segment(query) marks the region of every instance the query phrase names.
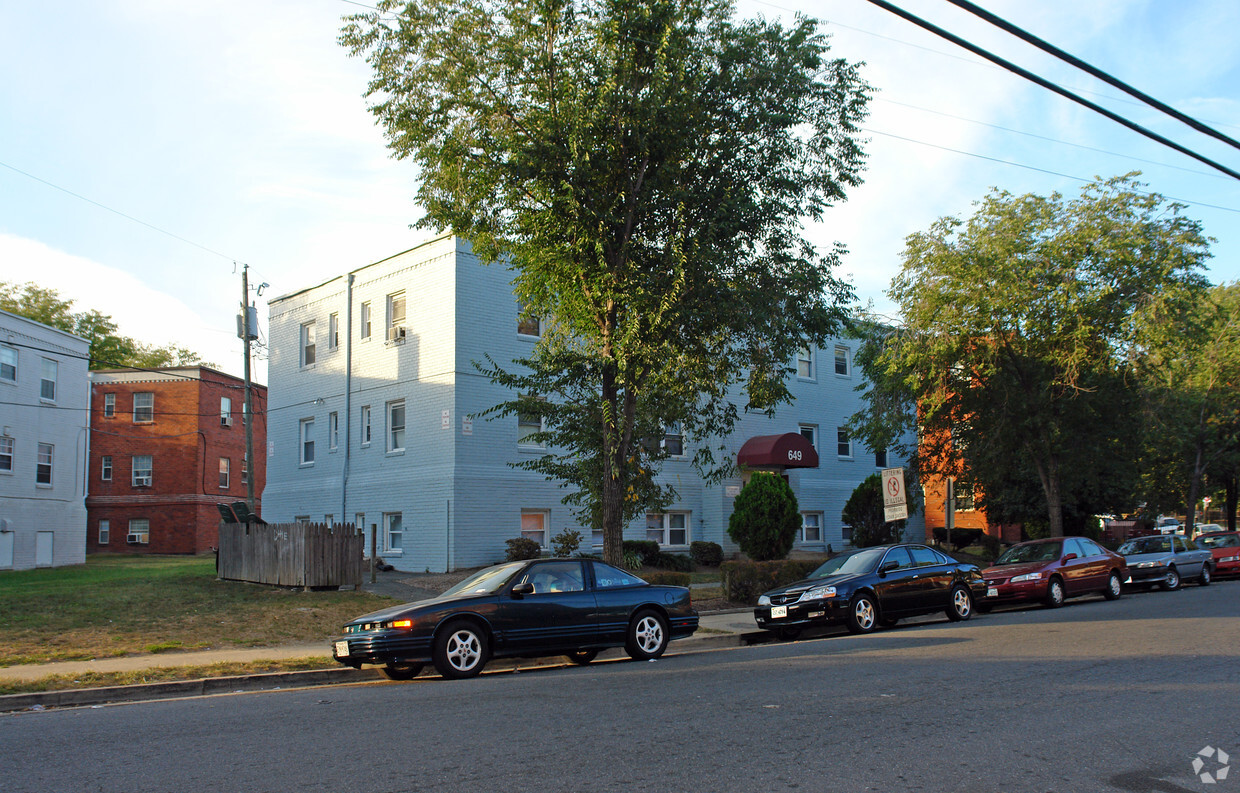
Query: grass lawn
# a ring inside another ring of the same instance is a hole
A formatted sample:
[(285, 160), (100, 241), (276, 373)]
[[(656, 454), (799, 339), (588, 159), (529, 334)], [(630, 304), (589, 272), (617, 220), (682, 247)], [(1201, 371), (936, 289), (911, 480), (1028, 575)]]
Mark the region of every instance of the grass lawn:
[(256, 647), (324, 640), (349, 619), (392, 603), (390, 599), (361, 592), (343, 591), (301, 592), (255, 584), (216, 580), (214, 557), (92, 556), (81, 566), (0, 572), (0, 666), (216, 647)]

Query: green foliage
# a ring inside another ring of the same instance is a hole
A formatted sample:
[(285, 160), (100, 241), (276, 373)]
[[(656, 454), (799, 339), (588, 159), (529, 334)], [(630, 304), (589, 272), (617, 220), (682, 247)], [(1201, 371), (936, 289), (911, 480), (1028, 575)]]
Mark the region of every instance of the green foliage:
[(537, 409), (545, 422), (546, 455), (517, 464), (561, 483), (582, 524), (603, 530), (605, 560), (621, 561), (623, 527), (644, 511), (658, 511), (674, 494), (653, 480), (666, 451), (642, 445), (675, 421), (691, 442), (694, 466), (710, 481), (720, 480), (733, 465), (723, 446), (701, 440), (726, 437), (743, 407), (732, 400), (744, 384), (749, 402), (769, 409), (790, 399), (784, 378), (797, 347), (824, 341), (839, 330), (852, 289), (832, 274), (842, 249), (816, 250), (802, 230), (859, 182), (864, 156), (858, 141), (870, 91), (853, 64), (828, 57), (828, 42), (813, 19), (797, 18), (790, 27), (764, 19), (734, 21), (732, 4), (718, 0), (496, 3), (479, 0), (379, 0), (375, 12), (350, 16), (340, 42), (373, 68), (368, 94), (395, 156), (416, 164), (423, 227), (450, 229), (468, 239), (482, 260), (511, 263), (524, 313), (546, 319), (544, 336), (529, 358), (515, 363), (488, 361), (478, 368), (514, 393), (546, 397), (509, 400), (487, 413), (501, 417)]
[(631, 571), (636, 571), (642, 569), (644, 564), (641, 554), (635, 551), (624, 551), (622, 557), (622, 567)]
[[(951, 476), (978, 484), (988, 512), (1014, 503), (1026, 512), (1036, 492), (1051, 535), (1063, 535), (1065, 507), (1083, 514), (1129, 511), (1136, 499), (1140, 432), (1134, 432), (1133, 362), (1144, 353), (1140, 330), (1153, 317), (1177, 317), (1201, 299), (1208, 284), (1199, 272), (1210, 252), (1199, 223), (1180, 215), (1182, 207), (1146, 191), (1133, 175), (1088, 184), (1076, 200), (993, 191), (981, 201), (971, 219), (943, 218), (907, 239), (903, 267), (889, 291), (906, 325), (898, 330), (868, 324), (869, 341), (858, 361), (869, 385), (864, 409), (849, 422), (852, 431), (876, 449), (895, 438), (918, 478)], [(906, 439), (919, 427), (915, 449)]]
[(722, 590), (726, 599), (731, 602), (756, 605), (758, 596), (771, 589), (793, 583), (806, 577), (815, 569), (822, 564), (821, 560), (776, 560), (772, 561), (731, 561), (723, 562), (720, 568)]
[[(953, 528), (951, 534), (951, 542), (952, 550), (959, 550), (978, 542), (985, 536), (983, 529), (971, 528)], [(936, 527), (932, 529), (935, 540), (941, 545), (947, 544), (947, 535), (945, 527)]]
[(756, 471), (735, 500), (733, 512), (729, 519), (728, 534), (744, 553), (754, 560), (759, 561), (785, 558), (791, 549), (801, 523), (797, 500), (786, 480), (775, 474)]
[(655, 566), (661, 569), (688, 573), (693, 571), (693, 563), (689, 556), (681, 554), (659, 553), (655, 561)]
[(641, 564), (645, 566), (657, 566), (657, 561), (661, 552), (658, 541), (648, 540), (624, 540), (622, 544), (622, 550), (626, 555), (631, 552), (638, 554), (641, 559)]
[(128, 337), (117, 335), (118, 327), (111, 317), (94, 310), (72, 313), (73, 301), (61, 298), (57, 290), (42, 287), (31, 281), (19, 286), (16, 282), (0, 281), (0, 308), (10, 312), (74, 334), (90, 341), (90, 370), (125, 367), (150, 368), (190, 365), (212, 366), (189, 349), (176, 345), (160, 347), (146, 345)]
[(539, 543), (526, 537), (519, 537), (506, 540), (507, 549), (505, 557), (506, 561), (517, 561), (540, 558), (541, 554), (541, 547)]
[(656, 585), (666, 585), (679, 586), (688, 588), (690, 585), (691, 577), (687, 572), (663, 570), (643, 574), (642, 578), (648, 583)]
[(983, 533), (983, 535), (979, 538), (979, 542), (987, 558), (992, 562), (997, 559), (1001, 552), (1001, 542), (998, 537)]
[[(888, 544), (899, 541), (906, 522), (902, 520), (889, 523), (885, 522), (881, 474), (875, 473), (868, 477), (856, 487), (842, 510), (841, 519), (844, 525), (852, 527), (851, 545), (857, 548)], [(908, 492), (906, 478), (906, 493)]]
[(569, 557), (573, 555), (578, 551), (583, 537), (580, 531), (565, 529), (551, 538), (552, 548), (553, 555), (559, 557)]
[(693, 541), (690, 545), (690, 555), (694, 563), (701, 566), (716, 567), (721, 564), (723, 555), (722, 547), (717, 543), (706, 541)]

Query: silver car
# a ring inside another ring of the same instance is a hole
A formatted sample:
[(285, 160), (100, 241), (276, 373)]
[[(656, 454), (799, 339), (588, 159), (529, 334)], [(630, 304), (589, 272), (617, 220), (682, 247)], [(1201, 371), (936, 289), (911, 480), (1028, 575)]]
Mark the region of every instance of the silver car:
[(1210, 551), (1197, 549), (1181, 533), (1133, 538), (1119, 547), (1118, 552), (1126, 558), (1129, 576), (1125, 583), (1131, 585), (1160, 585), (1167, 591), (1178, 589), (1184, 580), (1194, 580), (1201, 586), (1209, 585), (1213, 571), (1213, 556)]

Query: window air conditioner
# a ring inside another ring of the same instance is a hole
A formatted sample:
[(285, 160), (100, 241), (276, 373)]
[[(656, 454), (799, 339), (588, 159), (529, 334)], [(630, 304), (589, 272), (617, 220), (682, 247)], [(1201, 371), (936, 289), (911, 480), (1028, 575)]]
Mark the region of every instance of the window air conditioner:
[(131, 544), (143, 544), (142, 536), (138, 534), (127, 534), (127, 542)]
[(133, 482), (133, 486), (149, 486), (152, 484), (151, 477), (136, 477)]
[(221, 427), (232, 427), (232, 418), (230, 415), (226, 416), (221, 415)]
[(394, 341), (403, 340), (406, 335), (406, 328), (403, 326), (394, 326), (389, 328), (388, 337), (388, 341)]

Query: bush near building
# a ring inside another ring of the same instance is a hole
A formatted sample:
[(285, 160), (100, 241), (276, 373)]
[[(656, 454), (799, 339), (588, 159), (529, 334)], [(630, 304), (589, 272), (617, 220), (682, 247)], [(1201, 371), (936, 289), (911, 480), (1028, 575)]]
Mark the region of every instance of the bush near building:
[(785, 558), (793, 546), (801, 521), (797, 500), (788, 483), (783, 477), (772, 473), (757, 472), (736, 498), (733, 512), (729, 519), (728, 534), (746, 555), (757, 561)]

